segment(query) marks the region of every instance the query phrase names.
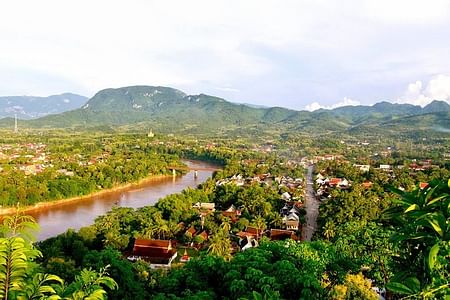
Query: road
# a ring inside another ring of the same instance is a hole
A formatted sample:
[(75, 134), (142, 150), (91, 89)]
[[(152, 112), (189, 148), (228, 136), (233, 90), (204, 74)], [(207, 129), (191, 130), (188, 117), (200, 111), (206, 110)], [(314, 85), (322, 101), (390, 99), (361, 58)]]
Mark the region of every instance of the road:
[(309, 165), (307, 171), (307, 176), (306, 181), (307, 183), (306, 188), (305, 199), (306, 221), (306, 226), (303, 227), (303, 240), (310, 241), (317, 227), (317, 217), (318, 217), (320, 201), (316, 199), (315, 192), (313, 186), (313, 173), (314, 165)]

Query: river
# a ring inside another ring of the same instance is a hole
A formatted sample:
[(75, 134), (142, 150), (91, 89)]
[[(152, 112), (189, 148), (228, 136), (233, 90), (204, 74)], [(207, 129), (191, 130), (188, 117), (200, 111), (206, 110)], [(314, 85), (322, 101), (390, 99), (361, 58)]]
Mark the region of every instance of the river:
[(212, 164), (200, 161), (188, 161), (183, 161), (192, 169), (199, 169), (197, 178), (194, 175), (194, 170), (182, 176), (158, 178), (154, 180), (148, 181), (139, 185), (135, 185), (127, 189), (91, 197), (78, 201), (66, 203), (33, 211), (28, 213), (36, 219), (40, 226), (40, 230), (37, 236), (37, 240), (43, 240), (55, 236), (64, 232), (71, 228), (78, 230), (79, 228), (93, 224), (95, 218), (108, 212), (114, 206), (138, 208), (144, 206), (153, 205), (161, 198), (170, 194), (178, 193), (188, 187), (195, 187), (209, 178), (215, 169), (219, 169), (217, 165)]

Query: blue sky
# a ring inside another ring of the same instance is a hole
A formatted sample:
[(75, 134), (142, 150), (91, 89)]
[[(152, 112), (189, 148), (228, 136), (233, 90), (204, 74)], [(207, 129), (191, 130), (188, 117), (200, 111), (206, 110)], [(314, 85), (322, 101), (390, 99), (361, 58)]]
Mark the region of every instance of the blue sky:
[(227, 0), (202, 1), (98, 0), (94, 1), (16, 0), (1, 2), (0, 10), (0, 95), (46, 95), (68, 92), (91, 96), (103, 88), (142, 84), (172, 86), (191, 94), (204, 93), (219, 96), (232, 101), (304, 109), (330, 108), (342, 105), (372, 104), (383, 100), (424, 105), (434, 99), (450, 101), (450, 1), (379, 0), (375, 1), (303, 1)]

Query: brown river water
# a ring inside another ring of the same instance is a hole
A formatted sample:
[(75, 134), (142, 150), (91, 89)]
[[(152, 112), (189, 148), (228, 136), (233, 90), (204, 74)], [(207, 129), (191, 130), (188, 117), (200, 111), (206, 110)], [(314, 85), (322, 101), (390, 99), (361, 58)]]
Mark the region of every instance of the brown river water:
[[(44, 208), (26, 213), (31, 215), (36, 219), (40, 226), (40, 230), (37, 236), (37, 240), (43, 240), (55, 236), (64, 232), (71, 228), (78, 230), (79, 228), (93, 224), (95, 218), (108, 212), (114, 206), (137, 208), (150, 205), (154, 205), (159, 199), (171, 194), (178, 193), (188, 187), (194, 188), (209, 178), (215, 170), (220, 168), (216, 165), (200, 161), (184, 161), (192, 170), (186, 174), (181, 176), (156, 178), (152, 180), (121, 190), (95, 196), (72, 202), (64, 203), (54, 206)], [(194, 175), (194, 169), (199, 168), (196, 178)]]

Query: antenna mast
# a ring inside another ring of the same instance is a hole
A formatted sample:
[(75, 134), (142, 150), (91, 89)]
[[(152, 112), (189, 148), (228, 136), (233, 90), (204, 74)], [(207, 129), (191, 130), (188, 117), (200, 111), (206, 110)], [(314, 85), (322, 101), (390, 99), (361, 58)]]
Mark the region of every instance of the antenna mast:
[(18, 133), (18, 127), (17, 114), (15, 114), (15, 122), (14, 129), (14, 133)]

